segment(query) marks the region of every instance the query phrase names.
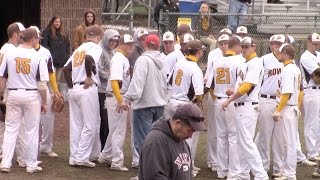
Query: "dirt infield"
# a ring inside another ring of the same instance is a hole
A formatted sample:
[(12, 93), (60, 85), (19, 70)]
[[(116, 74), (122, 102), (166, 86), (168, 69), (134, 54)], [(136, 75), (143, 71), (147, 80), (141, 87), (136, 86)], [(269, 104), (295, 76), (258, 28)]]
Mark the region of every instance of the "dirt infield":
[[(125, 157), (125, 165), (130, 169), (129, 172), (118, 172), (110, 170), (106, 165), (98, 164), (97, 162), (97, 167), (92, 169), (87, 168), (71, 167), (68, 165), (69, 147), (69, 117), (68, 103), (63, 112), (56, 115), (55, 124), (54, 151), (59, 154), (59, 158), (50, 158), (40, 155), (39, 159), (43, 161), (43, 165), (41, 165), (43, 172), (35, 174), (31, 174), (25, 173), (25, 168), (18, 168), (17, 164), (14, 162), (10, 173), (6, 174), (0, 174), (0, 179), (25, 180), (33, 179), (37, 180), (48, 179), (57, 179), (62, 180), (73, 179), (77, 179), (112, 180), (127, 180), (131, 177), (137, 175), (137, 170), (131, 168), (131, 155), (129, 133), (130, 127), (128, 126), (127, 136), (124, 149)], [(210, 171), (206, 165), (206, 134), (204, 131), (201, 135), (196, 156), (196, 165), (203, 169), (202, 170), (196, 179), (201, 180), (209, 180), (217, 179), (217, 174)], [(312, 179), (311, 175), (314, 169), (311, 167), (299, 166), (297, 170), (297, 180), (305, 180)], [(303, 124), (302, 118), (299, 123), (300, 125), (300, 136), (303, 137), (303, 132), (302, 128)], [(302, 137), (302, 147), (304, 150), (304, 140)], [(206, 113), (206, 106), (204, 106), (204, 110)]]

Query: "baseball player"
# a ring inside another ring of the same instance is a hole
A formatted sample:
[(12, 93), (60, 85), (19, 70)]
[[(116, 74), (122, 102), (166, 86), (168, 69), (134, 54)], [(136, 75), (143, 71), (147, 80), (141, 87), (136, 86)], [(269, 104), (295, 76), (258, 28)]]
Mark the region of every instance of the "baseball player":
[(278, 51), (276, 52), (276, 56), (280, 62), (282, 62), (284, 66), (280, 75), (278, 83), (277, 97), (278, 103), (276, 108), (273, 114), (273, 119), (278, 126), (275, 130), (274, 134), (278, 138), (280, 142), (279, 146), (283, 160), (280, 170), (282, 177), (275, 178), (276, 180), (291, 179), (296, 179), (297, 152), (297, 134), (296, 123), (298, 118), (301, 114), (298, 108), (298, 98), (300, 93), (301, 87), (301, 73), (299, 69), (295, 64), (293, 60), (295, 52), (294, 46), (286, 43), (282, 44)]
[(238, 56), (241, 52), (241, 48), (240, 43), (242, 39), (240, 37), (232, 36), (228, 42), (228, 50), (223, 57), (215, 60), (211, 74), (206, 85), (210, 89), (210, 93), (214, 95), (213, 99), (216, 99), (215, 116), (216, 122), (217, 144), (217, 152), (226, 152), (224, 153), (218, 153), (217, 156), (218, 169), (217, 170), (218, 178), (226, 178), (230, 179), (237, 178), (237, 174), (239, 167), (239, 163), (237, 151), (236, 132), (235, 111), (234, 106), (230, 106), (224, 111), (221, 106), (224, 101), (229, 98), (226, 92), (229, 88), (234, 88), (236, 81), (237, 76), (237, 72), (240, 72), (242, 64), (246, 61), (242, 56)]
[(285, 43), (285, 36), (281, 34), (277, 34), (270, 37), (270, 41), (269, 46), (271, 52), (261, 57), (264, 72), (263, 75), (263, 79), (260, 90), (259, 95), (259, 125), (258, 127), (259, 131), (258, 135), (255, 140), (255, 142), (258, 148), (263, 164), (265, 170), (269, 172), (270, 165), (270, 161), (271, 145), (272, 143), (272, 150), (274, 162), (273, 165), (273, 177), (277, 177), (280, 176), (281, 154), (279, 145), (277, 141), (278, 138), (273, 135), (273, 132), (277, 125), (272, 119), (272, 115), (275, 110), (277, 103), (276, 98), (277, 84), (281, 71), (283, 67), (283, 64), (279, 62), (274, 53), (274, 52), (278, 50), (283, 43)]
[(163, 44), (163, 50), (160, 55), (164, 58), (163, 59), (169, 54), (174, 51), (174, 46), (176, 41), (175, 40), (174, 34), (172, 32), (168, 31), (164, 33), (163, 36), (162, 40)]
[(236, 35), (240, 36), (242, 38), (246, 37), (247, 35), (248, 37), (248, 32), (246, 27), (244, 26), (239, 26), (236, 31)]
[(110, 131), (105, 144), (104, 148), (99, 157), (98, 161), (101, 163), (106, 163), (111, 165), (110, 169), (118, 171), (129, 171), (123, 164), (124, 163), (123, 146), (125, 138), (128, 112), (124, 111), (119, 113), (118, 110), (121, 106), (123, 100), (122, 96), (128, 89), (130, 82), (130, 66), (129, 61), (127, 58), (128, 55), (132, 50), (134, 46), (134, 41), (132, 37), (128, 34), (124, 34), (120, 39), (116, 54), (112, 57), (110, 67), (110, 76), (108, 81), (106, 98), (105, 105), (108, 110), (108, 119)]
[[(172, 76), (169, 77), (169, 82), (172, 86), (171, 91), (172, 95), (167, 108), (174, 111), (178, 106), (182, 104), (193, 103), (201, 103), (203, 96), (204, 87), (203, 74), (201, 70), (197, 64), (198, 60), (203, 56), (202, 42), (198, 40), (192, 40), (187, 43), (186, 48), (187, 55), (185, 60), (181, 60), (176, 63), (174, 67)], [(194, 132), (192, 137), (187, 140), (191, 150), (191, 156), (193, 160), (195, 159), (196, 151), (199, 135), (199, 133)], [(193, 176), (195, 177), (201, 169), (194, 166), (193, 163)]]
[[(16, 142), (20, 127), (24, 125), (20, 122), (25, 121), (26, 146), (25, 151), (24, 158), (26, 165), (26, 172), (30, 173), (42, 171), (42, 168), (38, 166), (37, 158), (38, 154), (39, 132), (40, 114), (42, 110), (44, 114), (47, 110), (47, 81), (49, 81), (47, 65), (39, 55), (39, 53), (32, 48), (37, 44), (39, 36), (37, 32), (33, 28), (29, 28), (22, 31), (22, 36), (23, 44), (18, 47), (13, 51), (8, 52), (3, 58), (1, 62), (0, 74), (1, 78), (1, 83), (0, 92), (4, 92), (4, 88), (8, 87), (8, 96), (6, 102), (6, 117), (3, 147), (3, 156), (0, 168), (1, 172), (10, 172), (11, 163)], [(5, 85), (5, 81), (7, 78), (7, 85)]]
[[(48, 110), (46, 114), (41, 114), (40, 123), (41, 121), (42, 129), (42, 136), (40, 141), (40, 145), (39, 149), (40, 153), (47, 155), (47, 156), (55, 158), (59, 155), (52, 151), (52, 147), (54, 126), (55, 113), (51, 110), (52, 101), (51, 99), (51, 95), (49, 90), (48, 88), (47, 95), (47, 104)], [(30, 26), (30, 28), (33, 28), (38, 34), (38, 44), (36, 44), (35, 50), (38, 51), (45, 61), (47, 65), (49, 74), (49, 81), (54, 93), (59, 96), (61, 96), (60, 92), (59, 92), (55, 73), (51, 55), (49, 50), (39, 44), (40, 40), (43, 37), (40, 37), (40, 31), (38, 27), (34, 26)]]
[(300, 61), (301, 65), (300, 65), (303, 78), (304, 96), (303, 100), (303, 104), (305, 112), (304, 117), (304, 127), (305, 141), (307, 153), (307, 158), (312, 161), (320, 160), (319, 154), (320, 140), (320, 124), (319, 126), (320, 118), (319, 120), (320, 114), (320, 86), (314, 82), (312, 74), (315, 70), (319, 68), (320, 58), (316, 52), (318, 49), (320, 42), (320, 37), (318, 33), (314, 33), (307, 36), (307, 49), (301, 56)]
[[(208, 166), (212, 171), (216, 171), (218, 166), (217, 161), (217, 138), (216, 131), (215, 110), (215, 105), (214, 101), (211, 96), (208, 96), (208, 109), (212, 109), (211, 110), (207, 112), (208, 126), (208, 135), (207, 142), (207, 162)], [(218, 48), (215, 49), (209, 53), (208, 57), (207, 68), (206, 72), (204, 76), (204, 82), (207, 83), (208, 77), (211, 72), (212, 74), (212, 70), (214, 61), (222, 57), (226, 52), (228, 47), (229, 35), (225, 34), (222, 34), (218, 39)], [(230, 33), (232, 32), (229, 29)]]
[(70, 123), (70, 150), (69, 165), (73, 166), (78, 165), (93, 168), (96, 164), (90, 161), (97, 158), (101, 149), (99, 134), (100, 125), (99, 112), (98, 89), (100, 82), (97, 70), (99, 60), (103, 49), (97, 44), (101, 39), (103, 35), (103, 32), (100, 26), (96, 25), (92, 25), (85, 29), (85, 34), (86, 42), (79, 46), (73, 53), (65, 65), (64, 70), (66, 80), (69, 87)]
[(226, 93), (232, 95), (222, 104), (222, 108), (226, 109), (231, 102), (234, 101), (236, 115), (237, 133), (237, 148), (240, 165), (239, 173), (237, 178), (246, 179), (250, 179), (250, 170), (251, 170), (256, 179), (269, 179), (267, 174), (263, 167), (262, 161), (257, 148), (253, 141), (257, 121), (258, 117), (258, 94), (260, 90), (260, 85), (262, 81), (263, 75), (263, 65), (261, 59), (257, 57), (256, 52), (256, 44), (253, 39), (249, 37), (246, 37), (242, 40), (241, 45), (243, 50), (242, 53), (246, 60), (239, 73), (237, 79), (234, 93), (232, 94), (231, 91)]

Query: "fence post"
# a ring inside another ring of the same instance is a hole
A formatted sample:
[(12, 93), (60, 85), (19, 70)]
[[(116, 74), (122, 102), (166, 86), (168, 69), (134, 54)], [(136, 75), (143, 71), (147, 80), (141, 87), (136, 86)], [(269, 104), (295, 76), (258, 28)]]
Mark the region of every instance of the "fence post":
[[(201, 29), (202, 26), (201, 11), (197, 11), (199, 12), (195, 15), (198, 17), (194, 18), (197, 20), (196, 35), (196, 39), (200, 39), (201, 33), (202, 27)], [(212, 26), (211, 23), (210, 25)]]
[[(160, 36), (160, 38), (162, 38), (162, 34), (165, 32), (163, 32), (164, 26), (164, 22), (163, 9), (160, 9), (159, 19), (158, 24), (158, 32)], [(162, 43), (162, 39), (160, 39), (161, 41)]]
[(134, 12), (133, 14), (133, 9), (131, 9), (130, 12), (130, 25), (129, 29), (130, 35), (133, 35), (133, 31), (132, 33), (133, 29), (133, 18)]
[(166, 10), (165, 15), (165, 22), (164, 20), (165, 30), (164, 28), (165, 32), (169, 30), (169, 12), (170, 11)]

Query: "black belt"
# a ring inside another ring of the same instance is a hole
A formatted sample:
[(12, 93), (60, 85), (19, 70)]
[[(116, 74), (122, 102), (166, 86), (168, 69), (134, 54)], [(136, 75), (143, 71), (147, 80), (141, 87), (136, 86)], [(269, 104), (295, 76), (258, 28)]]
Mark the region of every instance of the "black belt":
[(30, 89), (16, 88), (7, 88), (10, 90), (20, 90), (18, 89), (29, 91), (37, 91), (39, 89)]
[(310, 88), (314, 89), (320, 89), (320, 87), (318, 87), (313, 86), (313, 87)]
[[(235, 108), (236, 107), (243, 106), (245, 105), (245, 102), (237, 102), (239, 103), (234, 103)], [(256, 105), (259, 103), (257, 102), (251, 102), (251, 105)]]
[(270, 95), (265, 95), (261, 94), (260, 97), (265, 98), (276, 99), (276, 96), (270, 96), (272, 95), (268, 96)]
[[(86, 83), (84, 82), (75, 82), (77, 83), (73, 83), (73, 85), (79, 84), (80, 85), (84, 85)], [(98, 86), (95, 82), (93, 83), (97, 86)]]
[(217, 99), (221, 99), (228, 98), (230, 97), (217, 97)]

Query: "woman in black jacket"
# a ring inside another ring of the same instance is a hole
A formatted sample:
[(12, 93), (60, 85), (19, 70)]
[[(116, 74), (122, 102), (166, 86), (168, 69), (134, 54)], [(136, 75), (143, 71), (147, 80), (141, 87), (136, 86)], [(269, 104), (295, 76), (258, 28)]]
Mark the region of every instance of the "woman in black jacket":
[(56, 75), (58, 83), (61, 75), (61, 71), (64, 65), (67, 61), (69, 57), (70, 53), (70, 42), (66, 33), (65, 33), (63, 25), (61, 21), (61, 17), (59, 16), (53, 16), (50, 21), (50, 22), (43, 32), (42, 33), (43, 39), (40, 44), (50, 50), (51, 56), (52, 56), (53, 64), (56, 70)]

